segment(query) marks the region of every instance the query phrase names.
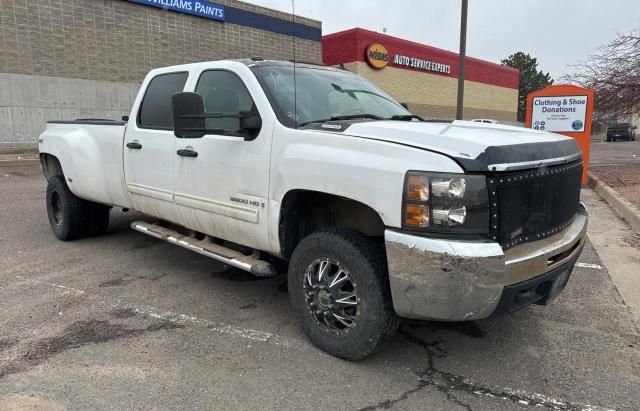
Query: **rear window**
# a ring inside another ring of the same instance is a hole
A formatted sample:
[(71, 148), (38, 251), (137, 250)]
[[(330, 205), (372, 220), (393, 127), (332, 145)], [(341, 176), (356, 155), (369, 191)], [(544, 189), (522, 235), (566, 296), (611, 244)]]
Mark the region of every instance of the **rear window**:
[(159, 75), (153, 78), (150, 82), (145, 93), (139, 112), (138, 121), (138, 126), (142, 128), (158, 129), (169, 130), (173, 130), (173, 119), (171, 98), (175, 93), (182, 92), (188, 77), (188, 72), (179, 72)]

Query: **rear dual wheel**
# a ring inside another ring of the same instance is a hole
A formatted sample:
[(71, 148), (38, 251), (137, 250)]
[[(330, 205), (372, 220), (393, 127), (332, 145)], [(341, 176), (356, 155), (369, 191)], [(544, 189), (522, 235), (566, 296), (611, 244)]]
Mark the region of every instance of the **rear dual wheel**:
[(46, 196), (46, 204), (49, 221), (52, 229), (57, 238), (64, 241), (69, 241), (88, 236), (97, 236), (106, 233), (108, 225), (110, 208), (106, 206), (81, 199), (73, 194), (67, 185), (62, 175), (57, 175), (50, 178), (47, 189)]
[(104, 235), (107, 231), (109, 221), (110, 207), (101, 204), (85, 201), (87, 214), (85, 224), (85, 230), (84, 235), (90, 237)]

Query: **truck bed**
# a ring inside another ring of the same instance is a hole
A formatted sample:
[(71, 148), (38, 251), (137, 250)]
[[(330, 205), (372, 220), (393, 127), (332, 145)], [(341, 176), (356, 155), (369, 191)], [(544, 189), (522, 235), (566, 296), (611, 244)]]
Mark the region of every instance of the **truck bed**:
[(47, 124), (72, 124), (93, 125), (101, 125), (120, 126), (124, 126), (128, 123), (126, 121), (107, 119), (92, 119), (87, 119), (63, 120), (51, 120), (47, 121)]
[(123, 148), (124, 136), (127, 122), (103, 119), (49, 120), (46, 129), (40, 137), (39, 146), (40, 153), (55, 156), (63, 166), (63, 170), (70, 190), (79, 197), (91, 201), (108, 205), (115, 205), (128, 208), (130, 204), (124, 181), (123, 158)]

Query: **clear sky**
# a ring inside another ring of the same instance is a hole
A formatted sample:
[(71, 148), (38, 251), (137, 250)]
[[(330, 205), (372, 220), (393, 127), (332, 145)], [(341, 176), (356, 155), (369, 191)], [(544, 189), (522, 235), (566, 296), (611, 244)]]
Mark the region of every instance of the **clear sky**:
[[(467, 55), (495, 62), (517, 51), (527, 52), (538, 59), (540, 68), (551, 73), (554, 79), (573, 72), (572, 65), (587, 57), (591, 52), (615, 38), (617, 32), (627, 32), (635, 28), (640, 29), (640, 0), (469, 0)], [(317, 19), (323, 21), (323, 35), (355, 27), (359, 27), (381, 32), (386, 26), (387, 34), (427, 44), (452, 51), (458, 51), (461, 0), (294, 0), (296, 15)], [(243, 0), (251, 3), (291, 13), (291, 0)]]

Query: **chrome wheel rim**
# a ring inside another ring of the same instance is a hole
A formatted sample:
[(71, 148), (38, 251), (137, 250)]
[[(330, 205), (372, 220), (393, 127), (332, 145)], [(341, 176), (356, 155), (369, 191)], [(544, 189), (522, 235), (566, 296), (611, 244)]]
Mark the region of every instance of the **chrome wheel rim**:
[(304, 278), (303, 289), (308, 310), (318, 323), (329, 330), (338, 333), (347, 332), (356, 326), (360, 313), (359, 304), (360, 300), (358, 294), (356, 285), (349, 272), (338, 262), (329, 258), (318, 258), (307, 267)]
[(53, 218), (56, 225), (62, 224), (63, 220), (63, 214), (61, 201), (60, 197), (57, 192), (53, 192), (51, 198), (51, 205)]

